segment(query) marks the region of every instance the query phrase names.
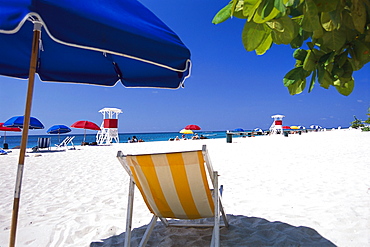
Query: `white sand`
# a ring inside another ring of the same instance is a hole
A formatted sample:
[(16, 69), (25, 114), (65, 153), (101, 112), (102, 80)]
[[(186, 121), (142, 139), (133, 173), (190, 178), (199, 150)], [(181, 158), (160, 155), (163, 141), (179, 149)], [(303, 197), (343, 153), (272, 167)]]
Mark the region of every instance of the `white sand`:
[[(128, 190), (128, 176), (115, 157), (118, 149), (128, 153), (184, 150), (201, 148), (201, 144), (207, 144), (213, 166), (220, 174), (220, 184), (224, 185), (223, 203), (230, 218), (231, 228), (221, 230), (221, 246), (334, 246), (370, 246), (370, 134), (352, 130), (335, 131), (312, 133), (298, 135), (243, 138), (234, 138), (232, 143), (226, 143), (226, 139), (124, 144), (115, 144), (111, 146), (85, 146), (63, 152), (42, 152), (40, 157), (31, 152), (26, 159), (23, 181), (16, 242), (18, 246), (123, 246)], [(19, 150), (14, 150), (11, 154), (0, 156), (0, 247), (8, 246), (15, 179)], [(149, 242), (149, 246), (207, 246), (211, 237), (211, 230), (165, 228), (158, 222)], [(136, 191), (134, 218), (133, 217), (134, 240), (143, 232), (151, 217), (142, 200), (140, 194)]]

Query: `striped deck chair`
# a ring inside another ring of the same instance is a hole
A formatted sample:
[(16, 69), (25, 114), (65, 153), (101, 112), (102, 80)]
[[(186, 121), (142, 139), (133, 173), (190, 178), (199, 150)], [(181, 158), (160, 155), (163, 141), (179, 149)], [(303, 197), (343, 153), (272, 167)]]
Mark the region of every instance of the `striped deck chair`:
[[(219, 233), (219, 229), (222, 225), (228, 227), (228, 222), (220, 198), (220, 193), (218, 189), (218, 175), (217, 171), (213, 171), (205, 144), (202, 150), (154, 154), (132, 155), (124, 155), (120, 150), (117, 155), (120, 162), (130, 176), (130, 180), (126, 228), (126, 233), (124, 246), (130, 246), (131, 240), (131, 230), (133, 207), (134, 189), (136, 185), (141, 193), (146, 204), (149, 210), (153, 213), (153, 217), (146, 230), (140, 242), (139, 246), (145, 246), (156, 223), (158, 218), (167, 226), (202, 227), (213, 227), (211, 246), (219, 246), (220, 242)], [(167, 220), (167, 218), (189, 220), (207, 218), (214, 217), (213, 224), (183, 224), (173, 223)], [(223, 224), (220, 224), (220, 215), (222, 216)], [(211, 181), (211, 188), (207, 181)]]
[(38, 137), (37, 147), (37, 151), (42, 148), (46, 148), (50, 150), (51, 139), (50, 137), (46, 138), (41, 138), (43, 137), (39, 138)]
[(58, 144), (56, 144), (54, 145), (58, 148), (65, 148), (67, 150), (69, 144), (73, 144), (72, 145), (73, 148), (71, 149), (75, 149), (74, 145), (72, 140), (76, 137), (74, 136), (68, 136), (63, 140), (62, 141), (62, 142)]

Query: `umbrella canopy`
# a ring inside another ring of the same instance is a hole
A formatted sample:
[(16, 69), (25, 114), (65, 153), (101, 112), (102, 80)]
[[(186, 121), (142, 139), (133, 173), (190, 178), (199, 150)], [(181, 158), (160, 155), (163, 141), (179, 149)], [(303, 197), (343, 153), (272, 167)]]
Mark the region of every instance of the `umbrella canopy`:
[(7, 142), (6, 141), (6, 132), (8, 131), (17, 132), (21, 132), (21, 129), (17, 127), (5, 127), (3, 124), (5, 123), (0, 123), (0, 131), (4, 131), (4, 139), (3, 143)]
[(300, 129), (300, 126), (290, 126), (291, 129)]
[(6, 131), (21, 132), (21, 129), (17, 127), (6, 127), (5, 128), (4, 123), (0, 123), (0, 131), (5, 131), (6, 133)]
[(197, 125), (188, 125), (183, 129), (192, 130), (201, 130), (201, 128)]
[[(8, 127), (13, 127), (24, 128), (24, 116), (14, 116), (6, 121), (3, 125), (3, 126)], [(30, 117), (29, 126), (28, 128), (31, 129), (44, 129), (44, 125), (36, 118), (34, 117)]]
[(78, 121), (74, 123), (70, 126), (74, 128), (79, 128), (93, 130), (100, 130), (100, 127), (96, 124), (90, 121)]
[(107, 0), (103, 1), (91, 0), (62, 0), (0, 0), (0, 51), (1, 55), (0, 66), (0, 74), (20, 78), (28, 78), (31, 53), (30, 46), (32, 42), (34, 23), (42, 31), (40, 35), (41, 42), (36, 71), (42, 81), (74, 82), (112, 86), (119, 80), (127, 87), (146, 87), (177, 88), (181, 86), (184, 80), (190, 74), (190, 52), (177, 35), (149, 10), (136, 0)]
[(244, 129), (240, 128), (236, 128), (236, 129), (233, 130), (239, 132), (244, 132)]
[(284, 126), (281, 128), (286, 129), (292, 129), (288, 126)]
[(76, 0), (0, 0), (0, 75), (4, 75), (23, 79), (28, 78), (28, 86), (25, 111), (25, 127), (22, 132), (22, 136), (13, 205), (11, 231), (10, 246), (15, 246), (15, 239), (22, 177), (28, 136), (28, 127), (30, 118), (35, 75), (38, 74), (41, 80), (47, 81), (72, 82), (113, 86), (119, 79), (126, 87), (146, 87), (177, 88), (183, 85), (184, 80), (190, 75), (190, 52), (181, 41), (178, 36), (151, 12), (136, 0)]
[(62, 125), (55, 125), (51, 127), (47, 130), (47, 133), (52, 134), (58, 134), (58, 141), (60, 144), (60, 134), (68, 133), (72, 131), (71, 130), (68, 126)]
[(191, 130), (187, 129), (183, 129), (178, 133), (187, 134), (192, 134), (195, 133)]
[(78, 121), (76, 122), (70, 126), (74, 128), (79, 128), (84, 129), (84, 138), (83, 142), (85, 142), (86, 136), (86, 129), (93, 130), (100, 130), (100, 127), (94, 123), (89, 121)]
[(52, 134), (60, 134), (67, 133), (71, 132), (71, 130), (68, 126), (64, 125), (54, 125), (48, 129), (47, 132), (47, 133)]

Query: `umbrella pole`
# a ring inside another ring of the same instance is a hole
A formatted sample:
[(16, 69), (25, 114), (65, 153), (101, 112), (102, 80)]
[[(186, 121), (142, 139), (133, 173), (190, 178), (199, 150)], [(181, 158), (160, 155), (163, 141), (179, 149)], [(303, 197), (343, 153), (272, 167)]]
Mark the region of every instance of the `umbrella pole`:
[(35, 76), (36, 70), (38, 53), (39, 49), (39, 41), (41, 34), (41, 30), (42, 24), (38, 21), (34, 23), (32, 50), (30, 64), (28, 86), (26, 103), (25, 110), (23, 127), (21, 143), (18, 166), (15, 188), (13, 206), (11, 226), (9, 247), (15, 247), (15, 242), (17, 225), (19, 206), (20, 197), (24, 163), (26, 150), (28, 138), (28, 134), (30, 121), (31, 110)]

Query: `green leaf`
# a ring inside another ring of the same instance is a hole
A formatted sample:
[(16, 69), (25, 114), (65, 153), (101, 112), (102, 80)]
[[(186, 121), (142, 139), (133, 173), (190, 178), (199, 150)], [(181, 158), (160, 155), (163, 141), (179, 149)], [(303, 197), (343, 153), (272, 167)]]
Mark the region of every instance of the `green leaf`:
[(329, 72), (324, 68), (323, 67), (319, 67), (318, 72), (318, 81), (321, 87), (327, 89), (331, 86), (329, 85), (333, 85), (333, 79)]
[(266, 0), (262, 3), (265, 3), (260, 6), (265, 5), (262, 7), (261, 18), (264, 19), (269, 16), (274, 8), (274, 0)]
[(346, 51), (342, 53), (336, 56), (335, 55), (335, 59), (334, 62), (339, 66), (337, 67), (342, 67), (344, 65), (347, 60), (348, 56), (348, 52)]
[(295, 83), (289, 86), (288, 87), (289, 93), (292, 95), (294, 95), (302, 93), (306, 85), (306, 79), (304, 79), (299, 81), (298, 81)]
[(275, 0), (274, 3), (274, 7), (280, 12), (285, 14), (286, 8), (284, 4), (283, 0)]
[(352, 78), (353, 70), (353, 68), (350, 62), (351, 61), (347, 61), (349, 60), (347, 59), (343, 66), (342, 67), (342, 68), (344, 72), (342, 76), (344, 78)]
[(324, 65), (325, 66), (329, 65), (328, 64), (333, 62), (334, 60), (335, 52), (329, 52), (329, 53), (322, 55), (319, 60), (319, 63)]
[(305, 76), (304, 71), (302, 67), (298, 67), (291, 70), (285, 75), (283, 81), (285, 86), (287, 87), (304, 78), (305, 78)]
[(283, 80), (285, 86), (287, 87), (290, 94), (293, 95), (301, 93), (304, 89), (306, 85), (306, 76), (308, 76), (308, 74), (304, 71), (302, 67), (298, 67), (293, 69), (286, 74)]
[(269, 35), (267, 35), (263, 42), (256, 48), (256, 54), (259, 55), (263, 55), (266, 51), (270, 49), (272, 44), (272, 38), (270, 33)]
[(298, 48), (302, 46), (304, 41), (303, 36), (299, 35), (298, 35), (290, 42), (290, 46), (294, 49)]
[(231, 12), (232, 4), (230, 3), (227, 5), (218, 12), (214, 17), (212, 21), (213, 24), (217, 24), (221, 23), (225, 21), (231, 17)]
[(338, 80), (334, 82), (334, 84), (336, 88), (339, 93), (345, 96), (347, 96), (351, 94), (354, 88), (354, 79), (352, 78), (347, 79), (345, 78), (339, 78)]
[(341, 25), (342, 17), (342, 15), (343, 9), (338, 7), (336, 9), (330, 12), (329, 11), (330, 18), (333, 23), (333, 24), (337, 30), (338, 29), (339, 29)]
[(257, 23), (264, 23), (273, 19), (279, 14), (280, 14), (280, 11), (273, 7), (273, 0), (264, 0), (257, 9), (253, 17), (253, 21)]
[(367, 15), (366, 10), (366, 8), (362, 0), (352, 0), (351, 13), (351, 15), (353, 19), (353, 23), (355, 27), (355, 29), (361, 33), (364, 33), (366, 22)]
[(308, 92), (310, 93), (313, 89), (315, 83), (316, 77), (316, 73), (317, 73), (315, 69), (312, 76), (311, 75), (311, 80)]
[(348, 12), (350, 11), (345, 10), (341, 12), (341, 18), (340, 23), (341, 21), (341, 27), (345, 27), (351, 30), (351, 29), (355, 29), (354, 22), (353, 24), (353, 19), (350, 13)]
[(305, 0), (305, 2), (303, 10), (303, 17), (301, 25), (304, 31), (312, 32), (321, 28), (321, 26), (318, 15), (318, 11), (316, 6), (314, 2), (311, 0)]
[(243, 15), (250, 20), (252, 19), (257, 9), (260, 5), (262, 1), (263, 0), (244, 0), (243, 9)]
[(358, 40), (356, 40), (353, 45), (352, 48), (353, 48), (355, 53), (355, 57), (354, 59), (358, 61), (360, 64), (364, 64), (370, 61), (370, 50), (368, 46), (367, 46), (362, 42)]
[(319, 29), (313, 31), (313, 33), (312, 38), (315, 39), (319, 39), (323, 37), (324, 33), (324, 29), (322, 27), (318, 28)]
[(320, 19), (321, 21), (322, 27), (327, 31), (332, 31), (337, 27), (334, 24), (333, 20), (331, 18), (330, 14), (327, 12), (322, 12), (321, 15)]
[(317, 61), (315, 54), (312, 50), (308, 50), (308, 52), (303, 64), (303, 69), (309, 72), (313, 71), (314, 69), (315, 71), (316, 65), (316, 59)]
[(332, 50), (336, 51), (340, 51), (345, 43), (346, 41), (346, 37), (344, 32), (338, 30), (334, 30), (330, 32), (325, 32), (325, 33), (322, 38), (323, 42), (322, 46), (323, 46)]
[(244, 1), (242, 0), (233, 0), (231, 12), (231, 15), (238, 18), (243, 19), (245, 19), (248, 18), (243, 15), (243, 7)]
[(369, 42), (370, 44), (370, 30), (367, 30), (365, 33), (365, 42)]
[(306, 50), (302, 49), (296, 49), (293, 54), (293, 57), (298, 60), (303, 61), (304, 61), (308, 53)]
[(298, 35), (298, 29), (294, 26), (298, 24), (296, 24), (287, 16), (280, 17), (282, 18), (272, 20), (270, 23), (275, 23), (276, 28), (273, 29), (272, 35), (273, 41), (277, 44), (290, 44), (294, 38)]
[(242, 39), (244, 47), (247, 51), (252, 51), (259, 47), (269, 33), (269, 31), (266, 27), (265, 28), (266, 24), (259, 24), (252, 22), (246, 22), (244, 26), (243, 32), (242, 35)]
[(344, 74), (344, 70), (340, 67), (339, 68), (338, 64), (334, 63), (333, 69), (332, 70), (332, 74), (336, 80), (337, 79), (340, 78)]
[(337, 6), (339, 1), (337, 0), (314, 0), (314, 1), (319, 12), (330, 12), (336, 9)]

